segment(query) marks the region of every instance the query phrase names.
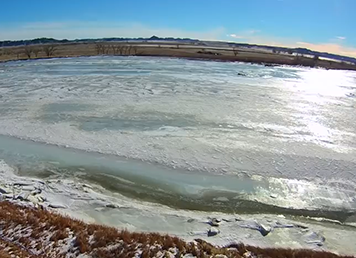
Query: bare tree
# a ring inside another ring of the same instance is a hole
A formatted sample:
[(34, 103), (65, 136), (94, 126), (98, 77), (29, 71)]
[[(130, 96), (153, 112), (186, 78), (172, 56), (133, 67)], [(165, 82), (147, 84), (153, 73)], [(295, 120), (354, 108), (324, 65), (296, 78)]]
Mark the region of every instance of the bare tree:
[(122, 45), (118, 46), (118, 51), (120, 55), (123, 55), (126, 49), (126, 46), (125, 45)]
[(54, 45), (44, 45), (43, 47), (43, 51), (44, 51), (47, 57), (49, 57), (53, 55), (56, 49), (56, 46)]
[(114, 45), (110, 45), (110, 48), (112, 48), (113, 54), (114, 55), (116, 55), (116, 46)]
[(127, 48), (125, 45), (118, 44), (120, 45), (113, 45), (111, 46), (113, 50), (115, 56), (116, 55), (121, 55), (125, 54), (126, 51), (130, 51), (128, 46)]
[(95, 48), (98, 55), (103, 54), (105, 55), (106, 53), (106, 55), (109, 54), (110, 48), (112, 48), (112, 45), (109, 45), (101, 43), (97, 42), (99, 43), (95, 43)]
[(95, 48), (98, 55), (103, 53), (102, 47), (104, 46), (100, 43), (95, 43)]
[(38, 57), (38, 52), (39, 54), (40, 50), (39, 48), (33, 48), (33, 52), (36, 58)]
[(237, 56), (238, 52), (237, 48), (234, 47), (233, 50), (234, 56)]
[(33, 52), (33, 49), (31, 47), (27, 46), (25, 46), (24, 49), (24, 54), (28, 57), (26, 58), (31, 59), (31, 56)]
[(20, 50), (18, 50), (16, 51), (15, 52), (18, 60), (20, 58), (20, 54), (21, 54)]
[(126, 50), (127, 51), (127, 55), (130, 55), (131, 54), (131, 50), (133, 46), (131, 45), (129, 45)]
[(104, 54), (108, 55), (109, 54), (110, 46), (111, 45), (103, 45), (103, 50)]
[(179, 44), (176, 45), (177, 49), (179, 49)]
[(132, 49), (134, 55), (137, 55), (138, 51), (138, 47), (137, 46), (133, 46)]
[(14, 52), (10, 49), (4, 49), (3, 52), (4, 55), (12, 55)]
[(114, 56), (116, 56), (117, 50), (117, 46), (115, 45), (111, 45), (110, 48), (112, 48), (112, 52)]

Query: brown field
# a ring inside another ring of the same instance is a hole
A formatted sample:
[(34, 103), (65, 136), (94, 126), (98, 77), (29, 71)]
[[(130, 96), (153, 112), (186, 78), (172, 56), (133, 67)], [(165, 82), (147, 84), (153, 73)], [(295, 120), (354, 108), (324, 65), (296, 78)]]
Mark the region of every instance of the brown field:
[(188, 254), (195, 257), (256, 257), (263, 258), (267, 257), (274, 258), (305, 258), (309, 257), (318, 258), (329, 258), (346, 257), (327, 252), (320, 252), (309, 250), (300, 250), (265, 248), (252, 247), (242, 244), (231, 244), (223, 248), (214, 246), (198, 238), (193, 242), (188, 243), (176, 237), (154, 233), (144, 233), (130, 232), (100, 225), (89, 224), (45, 210), (17, 205), (3, 200), (0, 204), (0, 257), (76, 257), (84, 253), (88, 257), (104, 258), (109, 257), (157, 257), (182, 257)]
[[(38, 45), (15, 47), (6, 47), (0, 48), (0, 61), (35, 59), (41, 58), (90, 56), (101, 55), (126, 55), (149, 56), (158, 56), (184, 58), (224, 61), (237, 61), (270, 65), (276, 64), (289, 65), (308, 66), (312, 67), (316, 66), (328, 69), (337, 69), (356, 70), (356, 65), (346, 63), (313, 58), (309, 57), (296, 56), (284, 53), (275, 53), (259, 50), (243, 48), (215, 48), (185, 44), (178, 45), (172, 44), (134, 43), (103, 42), (97, 43), (77, 43), (50, 45)], [(53, 47), (53, 49), (48, 48)]]

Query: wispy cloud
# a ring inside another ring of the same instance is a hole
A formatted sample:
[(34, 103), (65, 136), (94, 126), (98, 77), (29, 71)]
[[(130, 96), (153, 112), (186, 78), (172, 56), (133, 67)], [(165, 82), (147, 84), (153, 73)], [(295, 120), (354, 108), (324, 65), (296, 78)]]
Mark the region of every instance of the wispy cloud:
[(250, 29), (252, 30), (248, 30), (247, 29), (246, 34), (250, 35), (253, 35), (262, 32), (259, 30)]
[(0, 30), (0, 40), (11, 40), (28, 39), (40, 37), (51, 37), (59, 39), (95, 38), (110, 37), (149, 37), (153, 35), (164, 37), (185, 37), (210, 40), (216, 40), (220, 39), (226, 34), (226, 30), (222, 27), (214, 28), (210, 30), (202, 31), (194, 31), (171, 28), (154, 28), (136, 23), (113, 23), (83, 22), (55, 22), (51, 23), (29, 23), (14, 27)]
[(342, 55), (356, 57), (356, 48), (344, 46), (339, 44), (333, 43), (322, 43), (316, 44), (305, 42), (297, 42), (297, 44), (298, 46), (316, 50), (321, 52), (325, 52), (334, 53)]
[[(28, 30), (46, 30), (50, 29), (53, 30), (59, 29), (70, 28), (73, 23), (70, 22), (52, 22), (48, 23), (40, 22), (32, 22), (30, 23), (26, 23), (19, 26), (18, 27), (19, 30), (25, 29)], [(76, 22), (74, 23), (77, 26), (81, 24), (82, 23)]]
[(316, 43), (312, 43), (301, 40), (297, 38), (274, 37), (263, 35), (257, 29), (255, 32), (250, 34), (245, 31), (239, 33), (229, 34), (227, 35), (232, 39), (237, 39), (241, 42), (251, 43), (255, 44), (268, 45), (288, 47), (294, 48), (299, 47), (306, 48), (322, 52), (326, 52), (338, 54), (348, 56), (356, 57), (356, 48), (347, 46), (345, 45), (346, 37), (338, 36), (333, 39), (331, 39), (327, 42)]

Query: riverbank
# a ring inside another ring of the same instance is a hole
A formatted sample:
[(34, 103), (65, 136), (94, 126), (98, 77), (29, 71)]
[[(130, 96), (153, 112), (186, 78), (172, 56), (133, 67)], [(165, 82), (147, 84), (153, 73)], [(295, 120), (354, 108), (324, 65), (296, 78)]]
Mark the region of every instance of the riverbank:
[(186, 44), (168, 45), (153, 43), (140, 44), (136, 43), (99, 42), (100, 43), (79, 43), (48, 45), (39, 45), (15, 47), (6, 47), (0, 48), (0, 61), (28, 60), (31, 59), (56, 58), (104, 55), (110, 55), (114, 56), (123, 55), (167, 57), (207, 60), (231, 62), (242, 62), (260, 64), (269, 66), (278, 65), (302, 66), (313, 67), (319, 67), (327, 69), (356, 70), (356, 65), (337, 61), (322, 59), (317, 57), (305, 56), (297, 56), (285, 53), (275, 53), (268, 51), (263, 51), (251, 48), (216, 48), (205, 46), (199, 46)]
[(131, 232), (101, 225), (91, 224), (52, 212), (27, 205), (18, 205), (3, 200), (0, 204), (0, 216), (1, 234), (0, 245), (3, 249), (0, 257), (6, 257), (15, 254), (21, 257), (99, 257), (107, 258), (112, 257), (246, 257), (282, 257), (289, 258), (308, 257), (319, 258), (353, 257), (351, 256), (339, 256), (332, 253), (301, 249), (297, 250), (274, 248), (264, 249), (245, 245), (241, 243), (230, 243), (223, 247), (218, 247), (198, 238), (191, 242), (187, 242), (177, 237), (155, 233), (143, 233)]

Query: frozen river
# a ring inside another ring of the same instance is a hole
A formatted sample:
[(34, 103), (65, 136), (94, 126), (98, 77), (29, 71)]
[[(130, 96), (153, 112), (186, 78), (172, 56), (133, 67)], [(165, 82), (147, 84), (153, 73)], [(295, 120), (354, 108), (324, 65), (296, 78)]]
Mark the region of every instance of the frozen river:
[(356, 72), (336, 71), (307, 68), (267, 67), (257, 65), (161, 58), (123, 57), (84, 57), (4, 63), (0, 64), (0, 159), (16, 169), (20, 175), (44, 178), (73, 178), (102, 186), (108, 190), (130, 198), (187, 210), (218, 211), (229, 213), (263, 213), (320, 216), (345, 222), (356, 210)]

